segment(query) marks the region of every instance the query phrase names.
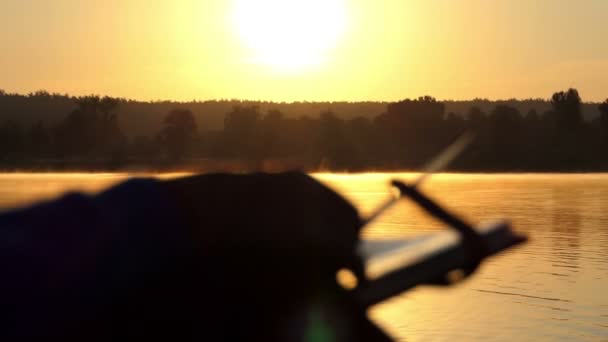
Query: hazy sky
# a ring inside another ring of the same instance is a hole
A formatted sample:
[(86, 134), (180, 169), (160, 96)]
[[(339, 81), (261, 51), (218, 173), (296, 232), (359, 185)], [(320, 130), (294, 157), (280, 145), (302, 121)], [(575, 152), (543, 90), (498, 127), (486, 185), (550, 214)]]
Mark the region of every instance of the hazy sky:
[[(203, 99), (236, 98), (279, 100), (391, 100), (428, 94), (443, 99), (549, 97), (554, 90), (577, 87), (586, 101), (598, 101), (608, 98), (608, 0), (342, 0), (336, 0), (326, 14), (316, 8), (306, 10), (304, 3), (329, 4), (331, 0), (300, 2), (297, 16), (284, 13), (285, 9), (270, 10), (264, 6), (277, 1), (259, 0), (0, 0), (0, 89), (22, 93), (42, 89), (60, 93), (83, 94), (94, 93), (140, 99)], [(316, 63), (303, 66), (289, 59), (298, 59), (293, 51)], [(259, 60), (277, 53), (282, 61)], [(297, 65), (283, 69), (279, 64), (292, 62)], [(285, 31), (295, 37), (288, 40)]]

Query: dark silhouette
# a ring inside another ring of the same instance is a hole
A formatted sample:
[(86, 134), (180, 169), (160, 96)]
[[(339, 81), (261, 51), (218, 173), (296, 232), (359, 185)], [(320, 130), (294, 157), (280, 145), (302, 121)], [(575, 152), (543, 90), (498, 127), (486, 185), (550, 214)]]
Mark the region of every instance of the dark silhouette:
[(114, 99), (92, 96), (80, 98), (76, 101), (77, 107), (63, 120), (55, 128), (54, 136), (55, 150), (57, 158), (80, 160), (82, 163), (103, 161), (112, 164), (121, 158), (125, 148), (126, 140), (119, 125), (117, 116), (114, 111), (118, 104)]
[(261, 159), (276, 157), (288, 157), (289, 150), (282, 146), (281, 142), (286, 140), (285, 133), (285, 118), (283, 113), (277, 110), (270, 110), (258, 124), (259, 126), (259, 147), (260, 157)]
[(198, 129), (197, 124), (191, 111), (184, 109), (174, 109), (164, 118), (164, 127), (160, 134), (160, 140), (165, 147), (169, 156), (172, 161), (177, 161), (182, 159), (190, 147), (194, 139)]
[(319, 164), (322, 169), (328, 169), (332, 170), (343, 169), (347, 169), (351, 161), (354, 157), (350, 143), (347, 139), (345, 131), (347, 130), (345, 121), (337, 118), (331, 111), (326, 111), (320, 114), (318, 133), (318, 137), (316, 142), (317, 158)]
[(605, 100), (607, 101), (605, 101), (598, 106), (598, 107), (600, 114), (601, 120), (603, 120), (608, 119), (608, 99)]
[(376, 123), (384, 138), (384, 144), (383, 148), (387, 154), (383, 157), (395, 164), (394, 167), (411, 168), (420, 167), (423, 162), (431, 159), (432, 155), (436, 154), (441, 147), (446, 145), (443, 127), (445, 111), (445, 105), (429, 95), (415, 100), (406, 100), (388, 105), (386, 113), (382, 114), (376, 118)]
[(164, 181), (140, 179), (131, 180), (95, 196), (71, 194), (57, 200), (0, 215), (0, 313), (3, 318), (0, 341), (56, 340), (69, 341), (161, 340), (166, 341), (303, 341), (316, 340), (347, 341), (389, 341), (387, 337), (367, 319), (364, 307), (336, 283), (335, 274), (340, 268), (363, 269), (356, 251), (362, 222), (355, 208), (339, 195), (307, 175), (293, 172), (280, 174), (203, 175)]
[(579, 128), (583, 121), (581, 109), (582, 101), (576, 89), (570, 89), (566, 92), (560, 92), (553, 94), (551, 103), (553, 108), (554, 117), (558, 130), (560, 134), (572, 132)]
[(22, 125), (17, 122), (12, 120), (8, 120), (1, 124), (0, 125), (0, 162), (7, 164), (15, 164), (25, 158), (25, 141), (26, 137)]
[(43, 121), (38, 121), (37, 123), (33, 124), (29, 131), (29, 136), (25, 138), (27, 139), (29, 144), (28, 149), (28, 154), (33, 158), (50, 158), (52, 140), (51, 139), (51, 135)]
[(601, 131), (601, 135), (603, 140), (606, 145), (605, 147), (608, 147), (608, 98), (607, 100), (599, 105), (598, 108), (600, 112), (599, 123)]
[(221, 149), (227, 156), (245, 159), (256, 158), (257, 147), (256, 144), (259, 123), (261, 116), (258, 106), (235, 106), (232, 111), (226, 114), (224, 121), (224, 129)]
[[(72, 98), (40, 91), (26, 96), (0, 93), (0, 143), (0, 167), (4, 169), (88, 169), (97, 170), (133, 167), (148, 169), (179, 169), (208, 170), (221, 169), (240, 170), (263, 169), (269, 165), (284, 165), (309, 170), (335, 170), (344, 171), (417, 169), (459, 134), (467, 130), (477, 132), (477, 137), (473, 145), (453, 166), (453, 170), (470, 171), (608, 171), (608, 160), (604, 158), (608, 142), (608, 100), (601, 104), (584, 104), (575, 88), (553, 94), (550, 100), (443, 102), (429, 96), (392, 103), (275, 103), (228, 101), (197, 102), (181, 104), (169, 102), (146, 103), (95, 96)], [(166, 108), (160, 126), (154, 128), (157, 115)], [(24, 111), (22, 116), (14, 114), (17, 109)], [(33, 113), (45, 113), (49, 115), (43, 118)], [(60, 109), (65, 111), (62, 117), (57, 114)], [(221, 123), (216, 123), (221, 110)]]
[(524, 125), (524, 120), (521, 114), (516, 108), (504, 105), (498, 105), (492, 112), (489, 117), (489, 135), (491, 139), (488, 146), (491, 152), (488, 156), (492, 155), (492, 160), (489, 161), (495, 169), (512, 169), (513, 166), (524, 153), (523, 129)]
[[(260, 113), (266, 113), (270, 110), (277, 110), (284, 114), (285, 119), (297, 119), (305, 116), (316, 120), (321, 112), (330, 110), (340, 119), (349, 120), (362, 116), (372, 121), (378, 114), (385, 112), (388, 102), (296, 102), (292, 103), (232, 100), (180, 102), (166, 101), (145, 102), (118, 98), (119, 105), (115, 112), (120, 118), (121, 127), (128, 137), (145, 136), (154, 136), (163, 127), (163, 120), (167, 113), (176, 108), (188, 109), (193, 113), (198, 124), (206, 130), (215, 131), (223, 129), (225, 115), (235, 106), (258, 106)], [(41, 120), (50, 127), (63, 119), (65, 115), (75, 109), (77, 98), (66, 95), (49, 93), (45, 91), (40, 91), (25, 95), (9, 93), (0, 94), (0, 121), (11, 119), (19, 122), (26, 127)], [(467, 114), (471, 107), (476, 107), (488, 114), (496, 105), (507, 105), (517, 108), (522, 114), (534, 109), (540, 114), (552, 108), (550, 99), (500, 100), (475, 99), (467, 101), (442, 101), (445, 105), (445, 111), (463, 114)], [(585, 103), (582, 107), (583, 117), (588, 121), (599, 117), (598, 103)]]

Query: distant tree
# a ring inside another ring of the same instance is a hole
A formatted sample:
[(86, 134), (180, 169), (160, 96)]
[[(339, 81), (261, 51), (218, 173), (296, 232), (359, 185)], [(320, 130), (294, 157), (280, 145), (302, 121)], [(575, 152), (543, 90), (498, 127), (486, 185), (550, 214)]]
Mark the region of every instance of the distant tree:
[(349, 163), (352, 168), (360, 170), (370, 167), (379, 166), (379, 156), (377, 152), (381, 147), (377, 134), (376, 128), (368, 118), (360, 116), (358, 116), (346, 122), (345, 131), (346, 137), (345, 139), (350, 146), (351, 154)]
[(318, 165), (318, 152), (316, 144), (312, 143), (318, 139), (319, 121), (308, 116), (301, 116), (300, 118), (285, 120), (284, 125), (284, 139), (281, 143), (285, 145), (282, 147), (290, 157), (294, 157), (308, 164), (314, 166)]
[(80, 97), (75, 100), (77, 107), (62, 120), (55, 129), (55, 138), (57, 150), (57, 154), (62, 157), (92, 157), (97, 150), (99, 141), (97, 135), (97, 111), (99, 98), (94, 96), (88, 96), (86, 97)]
[(607, 99), (602, 103), (598, 106), (598, 107), (600, 114), (600, 119), (603, 123), (604, 126), (608, 127), (608, 99)]
[[(177, 104), (169, 101), (147, 103), (99, 96), (73, 97), (38, 91), (26, 95), (10, 94), (0, 90), (0, 108), (3, 120), (0, 124), (0, 163), (5, 167), (16, 167), (23, 161), (41, 160), (54, 155), (71, 158), (70, 163), (78, 161), (111, 167), (128, 155), (139, 163), (155, 164), (159, 156), (167, 156), (174, 160), (190, 156), (237, 159), (256, 162), (264, 158), (284, 158), (312, 168), (321, 164), (331, 169), (412, 169), (421, 166), (464, 130), (476, 131), (476, 139), (461, 158), (451, 165), (460, 170), (608, 170), (605, 154), (608, 148), (608, 99), (599, 105), (583, 104), (577, 90), (571, 89), (554, 93), (550, 100), (517, 100), (495, 101), (485, 100), (440, 102), (429, 96), (386, 104), (379, 103), (305, 102), (292, 104), (236, 101), (185, 102), (182, 114), (170, 112)], [(128, 132), (134, 138), (129, 145), (119, 125), (118, 106), (133, 130)], [(204, 113), (206, 131), (198, 133), (192, 111)], [(583, 113), (595, 115), (591, 123), (583, 120)]]
[(488, 127), (489, 124), (488, 115), (477, 106), (472, 106), (468, 111), (466, 116), (465, 129), (472, 132), (476, 135), (476, 139), (474, 140), (472, 145), (466, 152), (464, 156), (455, 162), (455, 165), (460, 165), (463, 167), (473, 168), (481, 165), (484, 161), (483, 155), (489, 155), (488, 150), (489, 149), (488, 136), (490, 133)]
[(414, 100), (408, 99), (388, 105), (386, 114), (389, 120), (396, 124), (403, 125), (414, 124), (418, 126), (422, 126), (432, 124), (442, 120), (445, 112), (445, 105), (434, 98), (430, 96), (424, 96)]
[(104, 157), (116, 160), (123, 151), (125, 144), (125, 137), (119, 125), (117, 116), (112, 112), (117, 106), (107, 106), (108, 98), (101, 99), (97, 96), (87, 96), (74, 99), (77, 106), (55, 129), (55, 140), (59, 156), (97, 158)]
[(224, 121), (224, 128), (223, 145), (221, 148), (226, 156), (235, 157), (240, 157), (246, 159), (257, 159), (259, 156), (259, 142), (256, 138), (257, 131), (261, 116), (258, 106), (235, 106), (230, 112), (226, 114)]
[(32, 93), (28, 94), (29, 97), (39, 97), (46, 98), (51, 97), (51, 94), (46, 90), (38, 90)]
[(455, 136), (467, 130), (470, 130), (470, 127), (467, 126), (467, 122), (461, 114), (453, 112), (449, 112), (446, 117), (442, 125), (443, 127), (443, 131), (437, 133), (436, 139), (440, 139), (443, 143), (443, 136)]
[(455, 125), (459, 125), (459, 126), (464, 124), (464, 118), (461, 114), (453, 112), (449, 112), (447, 115), (445, 120), (449, 123), (447, 124)]
[(108, 97), (105, 97), (101, 99), (100, 98), (98, 106), (100, 111), (103, 115), (105, 117), (112, 115), (113, 111), (118, 107), (120, 102), (117, 99)]
[(267, 114), (264, 116), (263, 120), (269, 122), (273, 124), (280, 123), (285, 117), (283, 113), (279, 110), (273, 109), (274, 110), (269, 110)]
[(602, 103), (598, 106), (598, 107), (600, 114), (599, 121), (604, 141), (608, 144), (608, 99), (607, 99)]
[(541, 118), (538, 113), (535, 109), (530, 109), (524, 118), (525, 127), (524, 128), (528, 135), (528, 140), (536, 140), (536, 146), (541, 140), (546, 140), (549, 136), (546, 128), (542, 126)]
[(577, 89), (568, 89), (570, 90), (558, 92), (553, 95), (551, 100), (552, 108), (551, 116), (553, 123), (553, 127), (548, 127), (553, 129), (551, 142), (545, 155), (549, 165), (553, 168), (578, 170), (584, 167), (586, 156), (591, 144), (587, 131), (587, 127), (583, 120), (582, 113), (582, 101)]
[(79, 97), (75, 99), (75, 103), (77, 104), (79, 110), (83, 113), (92, 114), (96, 114), (99, 108), (101, 100), (99, 96), (82, 96), (84, 97)]
[(6, 165), (13, 166), (24, 157), (24, 147), (25, 137), (24, 130), (21, 124), (13, 120), (7, 120), (0, 125), (0, 163)]
[[(257, 124), (261, 117), (259, 107), (255, 106), (244, 107), (242, 106), (235, 106), (232, 111), (227, 114), (224, 120), (224, 130), (233, 133), (243, 136), (249, 135), (256, 127)], [(279, 114), (275, 112), (272, 115), (276, 118)]]
[(161, 147), (157, 141), (147, 136), (140, 136), (135, 137), (131, 142), (130, 147), (130, 154), (134, 157), (138, 159), (142, 160), (146, 162), (150, 162), (155, 161), (158, 157)]
[(387, 111), (377, 118), (376, 122), (384, 136), (383, 140), (386, 146), (382, 149), (385, 158), (389, 163), (399, 167), (411, 168), (420, 166), (440, 149), (446, 142), (446, 138), (443, 134), (442, 125), (445, 113), (445, 105), (434, 98), (429, 96), (424, 96), (414, 100), (408, 99), (387, 105)]
[(161, 133), (161, 140), (166, 148), (170, 158), (175, 161), (182, 159), (190, 146), (192, 141), (194, 138), (198, 129), (196, 121), (191, 111), (184, 109), (174, 109), (164, 118), (164, 127)]
[(518, 159), (522, 154), (523, 117), (517, 108), (505, 105), (497, 105), (489, 116), (490, 124), (490, 130), (493, 152), (491, 158), (493, 158), (492, 163), (493, 168), (512, 168)]
[(321, 168), (342, 169), (348, 169), (352, 165), (353, 153), (352, 146), (346, 138), (345, 129), (345, 121), (339, 118), (331, 111), (327, 110), (320, 113), (318, 138), (317, 142), (318, 154)]
[(528, 121), (534, 122), (539, 120), (540, 118), (536, 109), (530, 109), (524, 118)]
[(281, 144), (284, 128), (284, 114), (278, 110), (270, 110), (262, 119), (259, 124), (260, 126), (260, 154), (267, 157), (275, 157), (282, 156), (283, 149)]
[[(497, 105), (490, 115), (490, 119), (495, 123), (504, 125), (507, 124), (512, 124), (522, 120), (521, 114), (517, 108), (505, 105)], [(498, 129), (502, 126), (497, 126)], [(508, 127), (511, 128), (516, 128), (514, 127)]]
[(101, 154), (110, 156), (110, 163), (117, 167), (122, 163), (126, 153), (126, 138), (122, 132), (118, 122), (118, 118), (115, 112), (121, 103), (118, 99), (107, 97), (105, 97), (100, 100), (98, 106), (99, 113), (97, 130), (101, 145)]
[(469, 109), (469, 110), (467, 114), (467, 120), (468, 120), (472, 122), (481, 122), (487, 118), (487, 116), (479, 107), (475, 106), (474, 106)]
[(29, 154), (33, 157), (43, 157), (48, 156), (51, 150), (51, 135), (43, 121), (38, 121), (32, 125), (29, 131), (28, 136), (28, 146)]
[(574, 130), (580, 127), (583, 121), (582, 116), (582, 101), (577, 90), (571, 88), (565, 92), (561, 91), (553, 94), (551, 101), (553, 112), (555, 116), (556, 126), (560, 133)]

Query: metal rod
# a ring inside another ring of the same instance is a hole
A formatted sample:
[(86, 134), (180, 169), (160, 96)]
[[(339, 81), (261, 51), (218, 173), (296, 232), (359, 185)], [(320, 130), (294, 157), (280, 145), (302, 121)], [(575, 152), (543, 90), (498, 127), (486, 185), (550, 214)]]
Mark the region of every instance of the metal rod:
[[(412, 187), (418, 187), (434, 174), (444, 169), (454, 160), (465, 151), (467, 147), (471, 144), (474, 139), (474, 134), (470, 131), (462, 134), (451, 144), (436, 157), (425, 165), (423, 174), (413, 183)], [(401, 198), (400, 193), (399, 195), (392, 197), (379, 206), (369, 217), (364, 220), (362, 226), (367, 226), (395, 205)]]

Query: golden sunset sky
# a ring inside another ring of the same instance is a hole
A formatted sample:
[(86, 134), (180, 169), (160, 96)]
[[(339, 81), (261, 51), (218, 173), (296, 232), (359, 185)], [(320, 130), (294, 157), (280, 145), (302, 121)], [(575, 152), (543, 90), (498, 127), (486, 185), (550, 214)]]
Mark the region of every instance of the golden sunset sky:
[(309, 100), (394, 100), (428, 94), (443, 99), (549, 97), (554, 90), (577, 87), (586, 101), (600, 101), (608, 97), (608, 1), (602, 0), (193, 0), (1, 0), (0, 5), (0, 88), (10, 92), (26, 93), (40, 89), (77, 95), (93, 93), (146, 100), (161, 99), (187, 100), (232, 98), (282, 101)]

